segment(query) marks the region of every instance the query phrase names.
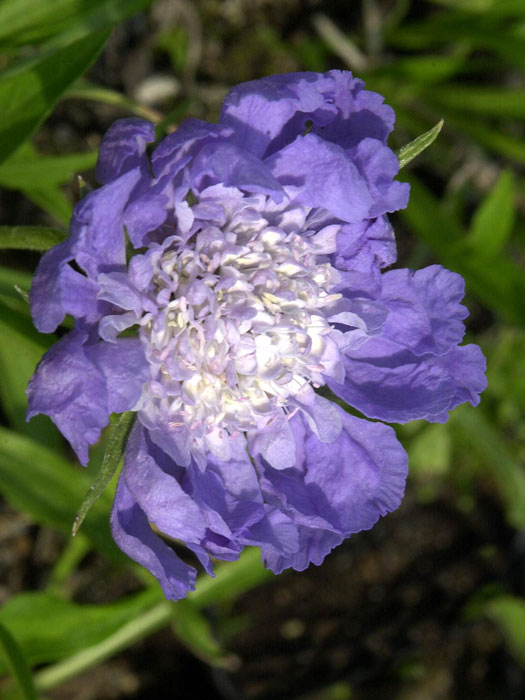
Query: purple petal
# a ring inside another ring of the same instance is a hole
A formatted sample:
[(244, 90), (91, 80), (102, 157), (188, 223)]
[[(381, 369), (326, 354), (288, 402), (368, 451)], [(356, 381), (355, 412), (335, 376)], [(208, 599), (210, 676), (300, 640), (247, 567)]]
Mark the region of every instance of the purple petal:
[(445, 422), (448, 417), (448, 411), (467, 400), (475, 406), (479, 401), (478, 393), (487, 386), (484, 375), (485, 362), (480, 350), (475, 346), (454, 347), (447, 354), (438, 357), (431, 355), (418, 356), (379, 336), (375, 336), (345, 356), (346, 379), (342, 385), (327, 379), (327, 384), (334, 393), (369, 417), (392, 422), (407, 422), (411, 420), (424, 419), (434, 422)]
[(232, 134), (231, 129), (224, 125), (212, 124), (195, 119), (186, 119), (175, 132), (165, 137), (155, 150), (152, 156), (152, 166), (156, 179), (168, 174), (173, 175), (179, 171), (181, 167), (189, 161), (196, 151), (209, 142), (221, 138), (226, 139)]
[[(199, 542), (205, 535), (205, 525), (200, 509), (192, 497), (183, 491), (177, 479), (176, 466), (163, 454), (163, 463), (159, 464), (159, 451), (152, 450), (144, 429), (137, 421), (129, 437), (126, 451), (123, 475), (127, 488), (150, 522), (154, 523), (160, 531), (174, 538), (187, 542)], [(171, 474), (169, 467), (171, 463), (173, 471)]]
[(94, 322), (99, 315), (97, 296), (97, 287), (94, 281), (89, 279), (75, 270), (68, 264), (73, 258), (70, 242), (66, 241), (46, 252), (40, 261), (34, 276), (30, 293), (31, 312), (35, 325), (40, 332), (47, 333), (53, 332), (62, 321), (67, 312), (78, 318), (83, 318), (88, 322)]
[(407, 269), (387, 271), (382, 277), (383, 287), (380, 301), (389, 311), (383, 330), (383, 336), (401, 345), (417, 355), (429, 353), (440, 355), (445, 354), (452, 346), (461, 342), (465, 332), (463, 320), (469, 313), (460, 303), (464, 295), (464, 282), (461, 276), (438, 265), (434, 265), (415, 272)]
[(53, 346), (42, 358), (27, 388), (29, 406), (28, 419), (39, 413), (43, 413), (50, 416), (64, 436), (68, 439), (82, 464), (88, 464), (88, 446), (98, 441), (101, 430), (108, 422), (108, 412), (106, 382), (103, 374), (87, 356), (85, 346), (89, 333), (75, 329)]
[(282, 187), (269, 170), (262, 162), (250, 153), (232, 144), (226, 143), (210, 143), (202, 148), (192, 164), (190, 177), (194, 187), (199, 190), (214, 184), (221, 184), (227, 187), (236, 187), (249, 192), (257, 192), (270, 195), (276, 201), (281, 201), (283, 194)]
[(326, 554), (346, 536), (372, 527), (380, 517), (397, 508), (403, 496), (407, 470), (407, 456), (391, 428), (379, 423), (372, 423), (352, 416), (339, 409), (343, 427), (337, 439), (331, 444), (323, 443), (310, 430), (304, 419), (298, 415), (292, 419), (294, 435), (297, 443), (298, 461), (293, 469), (281, 472), (270, 469), (261, 462), (264, 469), (263, 492), (268, 499), (279, 498), (283, 512), (287, 513), (297, 525), (300, 537), (298, 552), (289, 557), (267, 557), (267, 565), (277, 572), (289, 566), (301, 571), (311, 563), (320, 564)]
[(363, 83), (347, 72), (333, 70), (325, 74), (313, 73), (296, 73), (273, 76), (241, 84), (232, 89), (224, 101), (220, 122), (232, 127), (234, 131), (232, 141), (260, 157), (276, 152), (292, 141), (309, 127), (325, 139), (349, 149), (367, 137), (377, 138), (384, 142), (393, 125), (394, 115), (391, 108), (383, 104), (384, 98), (376, 93), (363, 90)]
[(138, 167), (147, 174), (148, 166), (146, 151), (146, 145), (154, 141), (155, 133), (155, 125), (147, 121), (137, 118), (126, 118), (115, 121), (105, 135), (101, 143), (96, 170), (96, 179), (103, 185), (115, 180), (125, 173)]
[(191, 590), (195, 588), (196, 570), (182, 562), (176, 555), (150, 528), (146, 516), (127, 488), (123, 477), (121, 477), (117, 489), (111, 519), (112, 534), (116, 543), (129, 557), (149, 570), (159, 581), (165, 595), (168, 599), (177, 600), (184, 597)]
[(407, 183), (394, 182), (393, 179), (398, 172), (399, 168), (398, 160), (393, 151), (378, 140), (369, 137), (360, 142), (355, 150), (355, 162), (367, 182), (374, 201), (368, 213), (370, 217), (375, 217), (407, 207), (410, 188)]
[(97, 343), (94, 348), (89, 350), (88, 355), (104, 375), (108, 394), (108, 413), (120, 413), (134, 409), (140, 398), (143, 386), (149, 376), (149, 367), (145, 357), (143, 348), (138, 338), (122, 338), (113, 343)]
[(354, 164), (340, 146), (323, 140), (315, 134), (297, 137), (292, 143), (265, 160), (265, 163), (282, 186), (292, 186), (298, 188), (294, 201), (310, 207), (323, 207), (343, 221), (357, 222), (367, 217), (373, 201), (366, 182)]
[(107, 267), (126, 264), (124, 227), (122, 213), (132, 191), (141, 176), (140, 169), (136, 168), (127, 172), (116, 180), (92, 192), (75, 207), (71, 224), (70, 240), (73, 257), (91, 278), (96, 279), (100, 271), (107, 271)]

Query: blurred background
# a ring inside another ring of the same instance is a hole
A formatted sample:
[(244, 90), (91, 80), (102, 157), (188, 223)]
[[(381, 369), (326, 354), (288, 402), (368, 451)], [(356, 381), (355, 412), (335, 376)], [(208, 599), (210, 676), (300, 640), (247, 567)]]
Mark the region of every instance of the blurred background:
[[(5, 0), (0, 6), (0, 242), (0, 395), (3, 425), (0, 429), (0, 648), (0, 699), (95, 700), (205, 697), (230, 700), (485, 700), (525, 698), (525, 248), (525, 2), (519, 0), (41, 0)], [(468, 339), (481, 345), (487, 357), (489, 385), (479, 408), (459, 407), (446, 425), (418, 423), (395, 427), (410, 456), (410, 476), (403, 506), (371, 530), (354, 536), (331, 554), (322, 566), (274, 577), (265, 573), (251, 552), (236, 566), (225, 566), (192, 597), (173, 606), (163, 602), (157, 585), (119, 554), (108, 535), (109, 489), (93, 509), (76, 539), (69, 538), (72, 519), (100, 464), (104, 445), (95, 448), (91, 466), (84, 471), (49, 421), (41, 416), (26, 424), (24, 389), (39, 357), (56, 339), (33, 331), (25, 296), (41, 250), (62, 237), (75, 202), (94, 182), (93, 169), (102, 134), (116, 118), (135, 114), (156, 121), (164, 131), (189, 116), (216, 121), (224, 95), (233, 84), (274, 73), (350, 69), (396, 109), (397, 123), (389, 144), (396, 150), (444, 118), (440, 138), (399, 175), (413, 185), (408, 209), (394, 217), (401, 267), (422, 267), (436, 261), (465, 276)], [(20, 249), (14, 241), (19, 227), (46, 226)]]

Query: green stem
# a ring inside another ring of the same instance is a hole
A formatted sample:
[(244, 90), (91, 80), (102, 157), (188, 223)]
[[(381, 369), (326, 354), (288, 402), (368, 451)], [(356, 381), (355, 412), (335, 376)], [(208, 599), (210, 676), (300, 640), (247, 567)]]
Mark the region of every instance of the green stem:
[[(175, 621), (178, 611), (177, 605), (164, 600), (148, 611), (127, 623), (103, 641), (86, 649), (35, 674), (35, 685), (38, 691), (46, 691), (76, 676)], [(260, 550), (248, 547), (237, 561), (220, 565), (217, 569), (216, 577), (203, 576), (198, 579), (196, 590), (188, 595), (187, 602), (198, 609), (223, 600), (230, 600), (243, 593), (254, 588), (273, 576), (262, 564)]]
[(51, 573), (48, 585), (48, 590), (55, 591), (59, 591), (72, 573), (77, 567), (91, 549), (91, 544), (87, 537), (80, 533), (74, 538), (70, 538), (61, 553), (60, 556), (55, 564)]
[(102, 662), (136, 642), (170, 624), (174, 610), (171, 603), (163, 601), (150, 610), (127, 623), (114, 633), (101, 642), (78, 653), (54, 665), (35, 674), (34, 679), (36, 689), (40, 692), (46, 691), (76, 676), (94, 666)]

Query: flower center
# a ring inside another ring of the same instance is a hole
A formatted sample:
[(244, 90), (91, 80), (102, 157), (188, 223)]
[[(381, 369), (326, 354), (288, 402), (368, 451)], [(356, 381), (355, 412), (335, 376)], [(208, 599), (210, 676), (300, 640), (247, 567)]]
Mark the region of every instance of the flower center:
[(244, 202), (242, 215), (231, 215), (226, 222), (196, 221), (193, 233), (183, 245), (176, 237), (158, 258), (153, 279), (157, 313), (144, 316), (141, 333), (151, 367), (150, 397), (171, 428), (187, 428), (214, 453), (225, 436), (248, 430), (265, 430), (278, 418), (291, 415), (301, 404), (311, 404), (314, 399), (314, 388), (324, 384), (323, 373), (329, 372), (333, 357), (333, 343), (327, 338), (332, 329), (322, 310), (340, 298), (329, 291), (339, 279), (339, 274), (320, 254), (314, 231), (283, 230)]

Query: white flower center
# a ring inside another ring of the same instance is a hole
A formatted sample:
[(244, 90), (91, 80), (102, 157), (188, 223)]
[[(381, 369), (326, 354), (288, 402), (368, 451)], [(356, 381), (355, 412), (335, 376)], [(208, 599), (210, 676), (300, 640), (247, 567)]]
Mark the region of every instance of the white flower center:
[(213, 452), (221, 453), (220, 445), (226, 436), (249, 430), (264, 430), (279, 417), (290, 415), (298, 404), (311, 404), (314, 399), (314, 388), (324, 384), (323, 373), (331, 374), (334, 361), (334, 342), (328, 337), (332, 330), (322, 311), (340, 298), (329, 291), (339, 279), (339, 274), (322, 256), (326, 231), (320, 236), (313, 231), (286, 231), (272, 224), (254, 209), (246, 208), (246, 198), (242, 211), (231, 215), (220, 228), (211, 221), (201, 222), (196, 231), (183, 246), (176, 240), (158, 258), (154, 279), (157, 314), (146, 314), (141, 323), (141, 334), (151, 367), (151, 379), (148, 389), (150, 399), (172, 428), (186, 427)]

